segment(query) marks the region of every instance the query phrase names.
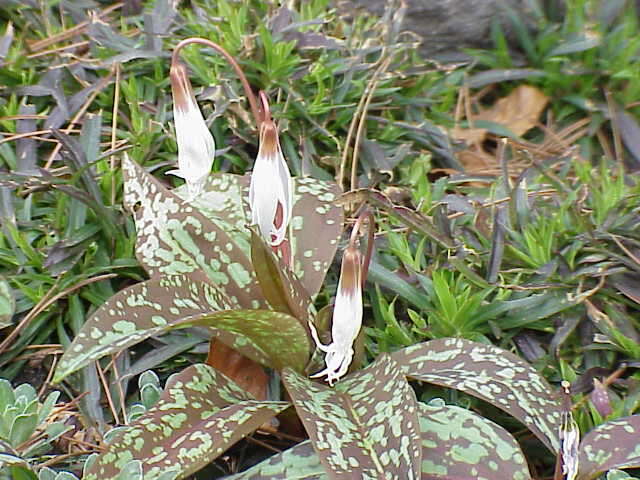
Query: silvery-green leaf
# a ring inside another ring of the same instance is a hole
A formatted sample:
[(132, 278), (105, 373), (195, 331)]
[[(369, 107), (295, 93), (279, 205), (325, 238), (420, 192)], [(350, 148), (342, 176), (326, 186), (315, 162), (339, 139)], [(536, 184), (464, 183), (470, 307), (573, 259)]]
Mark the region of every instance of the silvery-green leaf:
[(245, 308), (258, 308), (267, 306), (261, 295), (250, 259), (249, 238), (234, 232), (235, 227), (222, 221), (213, 222), (192, 205), (184, 201), (136, 164), (125, 157), (123, 164), (123, 172), (125, 180), (125, 203), (134, 214), (137, 232), (136, 255), (151, 277), (162, 275), (182, 275), (201, 271), (238, 306)]
[[(293, 181), (293, 205), (289, 239), (294, 260), (293, 271), (311, 297), (315, 297), (322, 286), (326, 272), (332, 262), (343, 227), (343, 209), (336, 201), (341, 193), (339, 188), (335, 183), (323, 181), (308, 177), (295, 177)], [(250, 175), (241, 176), (229, 174), (213, 174), (209, 178), (202, 194), (191, 202), (204, 215), (212, 221), (232, 225), (235, 229), (230, 231), (230, 235), (238, 235), (246, 242), (249, 238), (247, 227), (251, 222), (248, 194), (250, 179)], [(183, 186), (174, 191), (182, 198), (187, 198), (187, 192)]]
[(185, 478), (209, 463), (231, 446), (290, 405), (285, 402), (258, 402), (224, 375), (205, 364), (196, 364), (170, 378), (158, 403), (144, 415), (111, 439), (104, 452), (95, 461), (82, 480), (115, 480), (120, 473), (120, 469), (133, 460), (140, 460), (145, 480), (155, 480), (172, 476), (173, 472), (177, 473), (176, 478)]
[(309, 439), (269, 458), (247, 470), (241, 473), (227, 477), (227, 480), (325, 480), (329, 478), (321, 464), (319, 459)]
[(356, 372), (339, 381), (334, 388), (312, 382), (289, 369), (284, 370), (282, 378), (323, 465), (334, 479), (372, 478), (397, 479), (407, 480), (420, 478), (421, 458), (422, 453), (419, 437), (419, 423), (417, 405), (414, 392), (403, 377), (397, 364), (387, 355), (383, 355), (365, 369)]
[(403, 374), (411, 378), (459, 390), (482, 399), (507, 412), (523, 423), (552, 451), (557, 452), (559, 447), (560, 404), (556, 395), (544, 378), (532, 367), (513, 354), (492, 345), (481, 344), (460, 339), (447, 338), (434, 340), (407, 347), (392, 354), (393, 359), (399, 364)]
[(596, 478), (600, 474), (612, 469), (635, 468), (640, 467), (640, 415), (632, 415), (607, 422), (597, 427), (585, 435), (579, 447), (578, 460), (579, 471), (578, 480), (588, 480)]
[(517, 442), (510, 433), (498, 425), (466, 409), (451, 405), (439, 405), (419, 403), (422, 444), (422, 474), (428, 478), (440, 478), (490, 480), (530, 480), (530, 476), (525, 458)]

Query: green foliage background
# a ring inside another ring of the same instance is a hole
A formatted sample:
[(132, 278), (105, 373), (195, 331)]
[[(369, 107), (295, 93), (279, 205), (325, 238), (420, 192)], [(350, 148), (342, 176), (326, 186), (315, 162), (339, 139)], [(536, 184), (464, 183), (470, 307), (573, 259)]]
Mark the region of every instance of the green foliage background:
[[(509, 15), (518, 42), (508, 42), (497, 23), (492, 30), (493, 49), (469, 52), (474, 62), (447, 67), (418, 57), (415, 37), (403, 33), (392, 9), (383, 21), (359, 14), (347, 20), (323, 0), (294, 2), (290, 14), (267, 1), (193, 1), (173, 12), (168, 1), (144, 2), (139, 13), (97, 2), (8, 2), (0, 10), (0, 130), (0, 278), (1, 307), (15, 314), (0, 344), (0, 377), (46, 387), (56, 360), (92, 312), (118, 291), (146, 278), (134, 255), (134, 222), (123, 209), (121, 159), (124, 152), (166, 184), (180, 181), (162, 174), (174, 165), (176, 156), (168, 75), (170, 49), (183, 37), (198, 35), (216, 41), (237, 57), (255, 88), (268, 91), (292, 174), (332, 180), (344, 170), (347, 191), (355, 136), (348, 133), (365, 117), (358, 140), (357, 184), (384, 193), (369, 199), (377, 208), (376, 251), (366, 289), (366, 361), (431, 338), (460, 337), (501, 346), (532, 362), (550, 382), (573, 381), (578, 424), (585, 433), (605, 420), (592, 396), (593, 377), (607, 383), (612, 419), (637, 413), (640, 403), (639, 348), (640, 254), (638, 169), (640, 165), (638, 18), (630, 1), (570, 0), (561, 19), (541, 7), (532, 33), (514, 13)], [(495, 125), (488, 125), (492, 141), (505, 136), (511, 140), (494, 171), (484, 175), (465, 173), (457, 153), (465, 147), (452, 140), (456, 105), (463, 91), (492, 86), (486, 103), (506, 95), (521, 83), (537, 86), (551, 99), (544, 118), (549, 131), (534, 129), (521, 139)], [(122, 405), (136, 400), (135, 387), (119, 380), (153, 368), (163, 377), (204, 357), (207, 338), (191, 330), (154, 338), (118, 356), (103, 383), (92, 368), (63, 386), (65, 402), (90, 389), (76, 407), (101, 431), (124, 415)], [(219, 57), (203, 48), (184, 51), (199, 101), (219, 146), (214, 171), (240, 173), (251, 169), (258, 139), (235, 75)], [(520, 426), (483, 403), (459, 393), (423, 386), (417, 388), (418, 399), (437, 398), (478, 410), (518, 434)], [(580, 135), (555, 150), (533, 148), (581, 121)], [(337, 288), (336, 264), (315, 302), (318, 309), (328, 304)], [(537, 442), (525, 435), (517, 438), (543, 472), (554, 462), (536, 454)], [(107, 393), (123, 401), (107, 409), (102, 401)]]

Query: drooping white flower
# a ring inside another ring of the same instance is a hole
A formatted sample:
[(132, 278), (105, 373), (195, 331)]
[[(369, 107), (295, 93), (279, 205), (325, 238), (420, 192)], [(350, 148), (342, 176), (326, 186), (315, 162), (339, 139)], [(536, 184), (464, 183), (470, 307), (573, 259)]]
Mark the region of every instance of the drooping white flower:
[(561, 414), (561, 422), (559, 436), (561, 445), (562, 471), (564, 480), (573, 480), (577, 477), (579, 464), (578, 463), (578, 453), (580, 440), (579, 435), (579, 429), (573, 417), (571, 410), (569, 387), (569, 383), (563, 380), (562, 385), (565, 396), (565, 405)]
[(291, 216), (292, 198), (291, 176), (280, 146), (277, 129), (273, 121), (267, 119), (261, 123), (259, 151), (252, 171), (249, 195), (249, 199), (251, 210), (252, 224), (257, 225), (263, 238), (272, 246), (279, 246), (285, 238)]
[(325, 376), (330, 385), (346, 374), (354, 354), (353, 346), (361, 328), (363, 312), (362, 293), (362, 261), (360, 251), (354, 246), (349, 246), (344, 252), (342, 262), (341, 271), (332, 319), (332, 343), (328, 345), (322, 344), (318, 337), (315, 327), (310, 323), (312, 335), (318, 348), (326, 353), (325, 360), (326, 368), (311, 377), (315, 378)]
[(174, 103), (173, 108), (178, 150), (178, 169), (172, 170), (166, 173), (183, 178), (186, 183), (189, 195), (192, 199), (201, 192), (210, 173), (215, 153), (215, 143), (212, 135), (207, 126), (197, 103), (184, 65), (175, 61), (170, 68), (170, 78)]

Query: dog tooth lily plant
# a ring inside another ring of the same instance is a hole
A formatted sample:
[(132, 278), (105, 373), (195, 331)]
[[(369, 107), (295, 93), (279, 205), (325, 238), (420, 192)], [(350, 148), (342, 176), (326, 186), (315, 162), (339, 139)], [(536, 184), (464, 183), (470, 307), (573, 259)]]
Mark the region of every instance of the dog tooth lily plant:
[[(343, 230), (344, 214), (337, 200), (341, 192), (338, 184), (312, 178), (290, 178), (264, 92), (257, 100), (236, 61), (220, 46), (203, 38), (189, 38), (177, 44), (172, 60), (171, 75), (179, 153), (177, 174), (186, 180), (186, 188), (171, 189), (128, 158), (123, 159), (124, 202), (134, 216), (137, 231), (136, 254), (150, 278), (116, 293), (89, 317), (58, 363), (52, 382), (57, 383), (85, 367), (154, 336), (189, 327), (198, 327), (248, 360), (277, 371), (290, 401), (258, 400), (232, 378), (209, 363), (193, 364), (169, 378), (157, 403), (123, 429), (113, 434), (101, 453), (86, 470), (83, 480), (119, 480), (135, 470), (147, 480), (188, 477), (292, 405), (310, 437), (301, 443), (233, 479), (264, 478), (265, 471), (280, 478), (309, 478), (323, 471), (332, 478), (354, 478), (354, 473), (369, 478), (497, 478), (531, 480), (527, 463), (516, 440), (502, 428), (468, 410), (438, 401), (419, 402), (406, 378), (459, 390), (489, 402), (522, 422), (558, 458), (556, 480), (592, 480), (608, 469), (640, 466), (640, 454), (636, 452), (640, 415), (605, 423), (580, 442), (567, 391), (563, 409), (554, 390), (537, 371), (510, 352), (488, 345), (450, 338), (420, 343), (380, 357), (364, 369), (349, 373), (363, 321), (363, 289), (373, 248), (374, 218), (366, 209), (357, 217), (344, 253), (332, 320), (331, 342), (324, 344), (315, 328), (314, 300), (335, 255)], [(195, 42), (222, 53), (239, 75), (260, 133), (260, 146), (251, 181), (244, 176), (227, 173), (210, 174), (214, 143), (197, 105), (183, 65), (177, 60), (180, 49)], [(314, 377), (325, 377), (329, 385), (307, 379), (315, 347), (325, 353), (324, 366)], [(369, 227), (365, 253), (359, 242), (364, 222)], [(612, 455), (610, 437), (621, 440)], [(475, 455), (455, 455), (461, 448)]]

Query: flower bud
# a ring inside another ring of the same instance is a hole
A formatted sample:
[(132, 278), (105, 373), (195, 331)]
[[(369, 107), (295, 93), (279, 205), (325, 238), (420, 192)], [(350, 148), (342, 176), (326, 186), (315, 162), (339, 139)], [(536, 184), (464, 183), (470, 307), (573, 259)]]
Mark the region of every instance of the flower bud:
[(363, 310), (362, 295), (362, 262), (361, 253), (355, 246), (351, 245), (345, 251), (343, 255), (341, 271), (332, 319), (332, 343), (326, 346), (321, 343), (314, 327), (311, 328), (312, 334), (318, 348), (326, 353), (325, 360), (326, 368), (311, 377), (313, 378), (325, 376), (330, 385), (346, 374), (354, 354), (353, 345), (359, 333), (362, 323)]
[(201, 192), (210, 173), (215, 153), (215, 142), (207, 126), (197, 103), (184, 65), (179, 62), (173, 62), (170, 71), (170, 76), (174, 105), (173, 109), (178, 151), (178, 169), (166, 172), (184, 179), (186, 183), (189, 195), (192, 199)]
[(286, 235), (291, 216), (292, 204), (292, 190), (290, 173), (280, 147), (277, 128), (273, 121), (267, 119), (262, 122), (260, 129), (260, 140), (259, 151), (254, 166), (251, 178), (249, 197), (253, 225), (257, 225), (263, 238), (272, 246), (277, 246), (282, 243)]

